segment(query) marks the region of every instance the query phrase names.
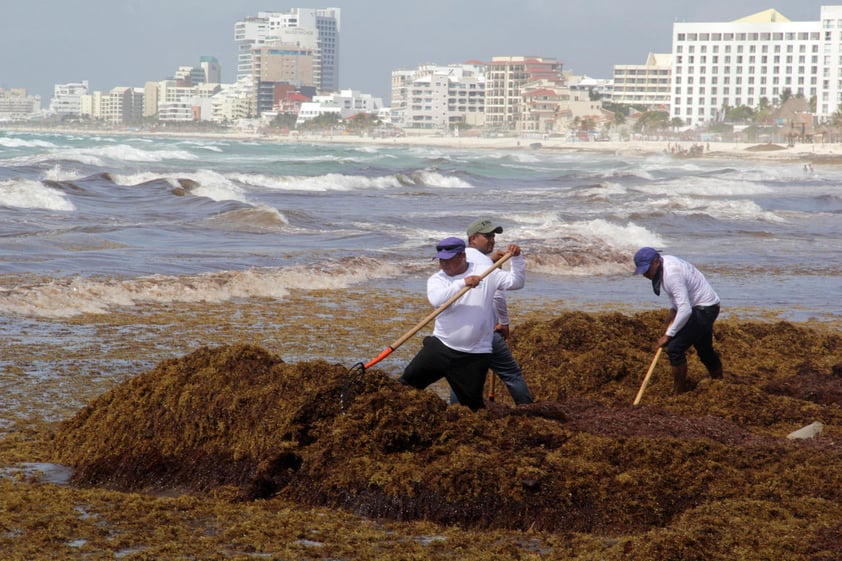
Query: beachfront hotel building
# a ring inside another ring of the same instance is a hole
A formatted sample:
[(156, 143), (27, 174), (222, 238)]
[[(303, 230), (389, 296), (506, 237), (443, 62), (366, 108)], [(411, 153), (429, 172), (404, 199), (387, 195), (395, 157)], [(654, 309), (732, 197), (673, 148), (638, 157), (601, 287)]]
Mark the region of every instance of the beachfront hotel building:
[(484, 63), (475, 61), (444, 66), (429, 64), (422, 65), (414, 70), (398, 70), (392, 72), (391, 105), (391, 120), (396, 125), (411, 128), (449, 130), (462, 124), (481, 127), (484, 123), (485, 87)]
[(821, 6), (819, 21), (793, 22), (772, 8), (731, 22), (674, 23), (672, 40), (671, 116), (681, 118), (688, 126), (722, 119), (726, 109), (741, 106), (756, 108), (766, 103), (774, 104), (789, 95), (815, 101), (815, 113), (820, 121), (828, 119), (837, 111), (842, 100), (842, 6)]
[(484, 108), (486, 127), (502, 130), (516, 130), (518, 123), (522, 122), (525, 111), (525, 102), (522, 90), (529, 82), (550, 81), (559, 86), (565, 85), (562, 70), (562, 63), (552, 58), (521, 56), (495, 56), (487, 66), (486, 71), (485, 103)]
[(41, 111), (41, 100), (40, 96), (36, 96), (28, 95), (25, 89), (19, 88), (5, 89), (0, 87), (0, 121), (9, 120), (14, 120), (28, 118)]
[(325, 114), (335, 114), (344, 119), (363, 113), (375, 115), (379, 115), (383, 107), (383, 99), (355, 90), (343, 90), (335, 93), (314, 96), (312, 101), (303, 101), (300, 105), (296, 122), (296, 126)]
[[(251, 79), (255, 104), (259, 113), (266, 110), (265, 103), (258, 103), (258, 92), (269, 91), (268, 84), (288, 84), (297, 81), (303, 86), (314, 86), (321, 94), (339, 90), (339, 53), (341, 22), (341, 10), (337, 8), (311, 9), (294, 8), (284, 12), (258, 12), (257, 17), (249, 17), (235, 23), (235, 41), (238, 45), (237, 80)], [(266, 77), (266, 67), (287, 66), (291, 68), (280, 77)], [(273, 57), (280, 60), (272, 62)]]
[(81, 112), (81, 96), (88, 94), (88, 80), (75, 83), (54, 84), (54, 94), (50, 104), (50, 111), (60, 116), (80, 116)]
[(109, 123), (115, 124), (130, 123), (136, 123), (140, 122), (142, 116), (143, 102), (143, 89), (124, 86), (119, 86), (111, 89), (108, 93), (104, 93), (99, 97), (100, 101), (100, 118)]
[(256, 99), (257, 113), (262, 114), (275, 110), (279, 90), (293, 86), (300, 91), (308, 89), (316, 89), (315, 64), (315, 36), (313, 36), (312, 47), (303, 47), (298, 43), (288, 43), (276, 42), (269, 45), (262, 45), (253, 49), (253, 74), (257, 83)]
[(613, 69), (613, 87), (610, 99), (613, 103), (632, 106), (640, 106), (654, 110), (669, 110), (671, 98), (671, 82), (672, 54), (650, 53), (644, 65), (615, 65)]

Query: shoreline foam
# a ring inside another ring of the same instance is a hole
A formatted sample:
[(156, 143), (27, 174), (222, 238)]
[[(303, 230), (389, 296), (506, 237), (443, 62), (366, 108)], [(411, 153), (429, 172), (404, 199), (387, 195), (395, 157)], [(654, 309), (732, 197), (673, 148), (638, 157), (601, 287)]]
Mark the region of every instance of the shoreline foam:
[[(572, 141), (558, 137), (535, 138), (511, 136), (496, 137), (443, 135), (428, 131), (407, 130), (402, 137), (381, 137), (344, 134), (311, 134), (289, 135), (227, 131), (205, 131), (95, 130), (66, 127), (0, 127), (4, 133), (101, 135), (185, 138), (204, 138), (289, 143), (335, 144), (399, 146), (423, 146), (447, 149), (476, 149), (585, 152), (621, 155), (662, 155), (685, 159), (709, 158), (766, 160), (788, 162), (842, 164), (842, 143), (800, 143), (789, 146), (783, 144), (719, 141), (698, 142), (664, 138), (653, 140)], [(690, 151), (693, 146), (702, 148), (698, 151)]]

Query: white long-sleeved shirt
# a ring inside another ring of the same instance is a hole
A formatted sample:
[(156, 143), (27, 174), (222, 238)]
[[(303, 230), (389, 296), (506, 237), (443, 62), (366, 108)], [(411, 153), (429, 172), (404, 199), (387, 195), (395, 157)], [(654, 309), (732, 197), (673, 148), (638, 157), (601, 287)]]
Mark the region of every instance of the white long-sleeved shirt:
[[(433, 335), (451, 349), (468, 353), (490, 353), (492, 349), (492, 340), (496, 319), (493, 305), (494, 295), (497, 290), (514, 290), (522, 288), (525, 282), (525, 260), (521, 255), (511, 257), (511, 271), (496, 269), (480, 282), (478, 286), (470, 289), (436, 318)], [(429, 278), (427, 284), (428, 301), (437, 309), (466, 286), (464, 279), (469, 276), (482, 274), (489, 268), (469, 261), (467, 271), (457, 276), (449, 276), (441, 270)]]
[[(508, 325), (510, 322), (508, 312), (507, 302), (505, 292), (501, 290), (496, 290), (494, 298), (494, 307), (496, 315), (495, 324)], [(494, 264), (493, 260), (486, 254), (472, 247), (468, 247), (466, 250), (467, 261), (476, 263), (486, 270)]]
[(661, 288), (671, 300), (671, 309), (677, 310), (675, 317), (665, 334), (672, 337), (686, 324), (692, 313), (692, 308), (698, 306), (704, 307), (719, 304), (720, 300), (717, 294), (699, 270), (689, 263), (677, 257), (669, 255), (662, 255), (662, 273)]

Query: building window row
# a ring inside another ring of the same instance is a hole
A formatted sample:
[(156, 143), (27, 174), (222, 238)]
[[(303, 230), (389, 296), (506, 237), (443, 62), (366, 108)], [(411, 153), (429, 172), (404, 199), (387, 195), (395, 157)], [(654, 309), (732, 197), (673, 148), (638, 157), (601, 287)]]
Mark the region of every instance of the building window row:
[[(746, 53), (753, 54), (758, 53), (756, 45), (748, 45), (748, 49), (745, 44), (738, 44), (734, 50), (731, 45), (723, 45), (715, 44), (711, 46), (710, 52), (715, 55), (720, 53), (720, 45), (723, 53), (728, 54), (735, 52), (738, 54)], [(796, 52), (796, 47), (799, 54), (806, 54), (809, 46), (809, 51), (815, 54), (819, 52), (819, 46), (816, 44), (787, 44), (785, 51), (788, 55)], [(696, 47), (698, 46), (698, 53), (703, 54), (708, 53), (708, 45), (703, 44), (699, 45), (692, 44), (687, 46), (686, 53), (691, 55), (697, 52)], [(769, 45), (761, 45), (760, 54), (767, 54), (770, 52)], [(772, 53), (779, 54), (782, 52), (781, 45), (773, 45)], [(676, 54), (683, 54), (685, 51), (682, 45), (676, 45), (675, 50)], [(826, 48), (830, 46), (825, 45)]]
[(676, 34), (676, 41), (680, 42), (699, 41), (709, 42), (714, 41), (790, 41), (820, 40), (820, 32), (763, 32), (759, 33), (731, 32), (727, 33), (680, 33)]

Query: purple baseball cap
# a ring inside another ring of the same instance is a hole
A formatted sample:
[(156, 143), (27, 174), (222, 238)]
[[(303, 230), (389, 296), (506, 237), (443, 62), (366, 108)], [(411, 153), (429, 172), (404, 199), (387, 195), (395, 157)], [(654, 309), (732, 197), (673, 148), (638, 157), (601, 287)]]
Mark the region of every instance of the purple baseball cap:
[(651, 264), (659, 255), (658, 251), (650, 247), (643, 247), (636, 252), (634, 256), (634, 262), (636, 266), (634, 274), (637, 275), (645, 273), (649, 268)]
[(450, 259), (465, 251), (466, 245), (462, 239), (454, 237), (449, 237), (440, 241), (436, 246), (436, 258), (445, 260)]

